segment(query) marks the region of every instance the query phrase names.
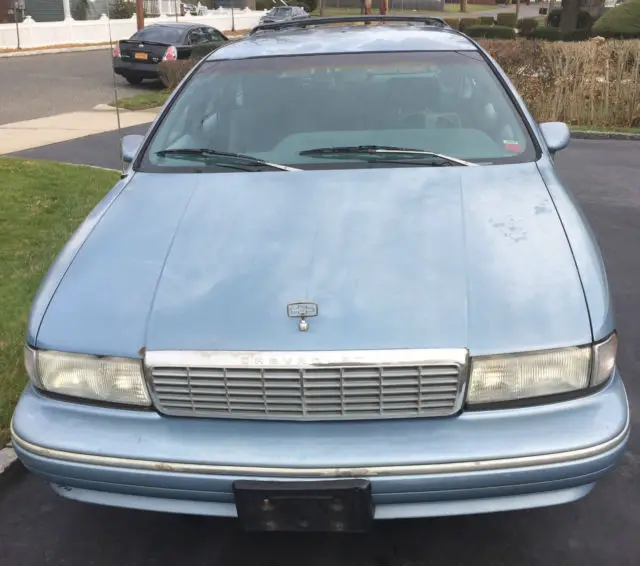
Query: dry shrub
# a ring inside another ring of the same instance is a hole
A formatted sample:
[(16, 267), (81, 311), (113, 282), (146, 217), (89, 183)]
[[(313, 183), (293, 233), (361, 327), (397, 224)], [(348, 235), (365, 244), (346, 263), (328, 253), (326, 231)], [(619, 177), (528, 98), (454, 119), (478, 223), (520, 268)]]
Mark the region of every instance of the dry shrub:
[(184, 59), (186, 60), (168, 61), (160, 63), (159, 68), (160, 79), (164, 85), (169, 91), (173, 91), (193, 67), (198, 63), (198, 59)]
[(584, 42), (545, 42), (525, 40), (510, 41), (490, 40), (481, 42), (502, 67), (524, 99), (537, 121), (562, 121), (581, 126), (640, 127), (640, 96), (638, 89), (640, 74), (640, 40), (617, 41), (595, 38)]

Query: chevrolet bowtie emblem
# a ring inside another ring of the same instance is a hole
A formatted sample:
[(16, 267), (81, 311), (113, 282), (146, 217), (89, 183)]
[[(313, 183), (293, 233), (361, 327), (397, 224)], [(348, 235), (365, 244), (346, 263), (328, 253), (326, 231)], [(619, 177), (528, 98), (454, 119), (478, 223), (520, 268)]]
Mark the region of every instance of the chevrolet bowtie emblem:
[(311, 302), (296, 302), (287, 304), (287, 316), (300, 319), (298, 324), (299, 330), (303, 332), (307, 331), (309, 326), (306, 318), (318, 316), (318, 304)]

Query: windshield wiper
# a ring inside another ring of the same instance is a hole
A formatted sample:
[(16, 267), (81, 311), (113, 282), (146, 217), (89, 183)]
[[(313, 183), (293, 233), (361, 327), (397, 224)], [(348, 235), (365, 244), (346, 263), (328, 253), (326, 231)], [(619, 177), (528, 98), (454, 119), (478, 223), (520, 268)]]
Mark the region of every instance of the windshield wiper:
[(300, 169), (278, 164), (272, 163), (247, 155), (222, 151), (206, 148), (174, 148), (157, 151), (156, 154), (161, 157), (170, 156), (195, 156), (207, 158), (212, 158), (219, 157), (243, 162), (247, 165), (266, 167), (283, 171), (300, 171)]
[[(346, 156), (346, 155), (367, 160), (388, 163), (403, 163), (405, 159), (409, 163), (413, 160), (429, 157), (438, 159), (448, 165), (475, 166), (476, 164), (465, 160), (433, 152), (417, 149), (396, 147), (392, 146), (370, 145), (361, 145), (357, 146), (348, 146), (324, 147), (301, 151), (298, 155), (322, 158), (337, 158)], [(392, 159), (387, 158), (392, 155)]]

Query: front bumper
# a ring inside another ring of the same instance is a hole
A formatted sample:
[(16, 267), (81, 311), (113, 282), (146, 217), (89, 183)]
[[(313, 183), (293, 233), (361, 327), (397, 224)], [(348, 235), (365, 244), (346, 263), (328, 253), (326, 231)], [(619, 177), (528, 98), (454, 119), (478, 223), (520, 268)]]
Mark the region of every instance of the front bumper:
[(370, 479), (378, 518), (418, 517), (476, 513), (542, 506), (572, 501), (589, 493), (595, 481), (613, 467), (623, 450), (630, 431), (627, 398), (618, 374), (603, 390), (579, 399), (537, 407), (464, 413), (454, 418), (364, 422), (305, 423), (169, 418), (150, 412), (104, 408), (51, 399), (27, 387), (14, 414), (12, 429), (15, 450), (27, 468), (47, 479), (61, 495), (93, 503), (172, 512), (228, 516), (236, 516), (232, 488), (233, 480), (250, 477), (254, 479), (302, 480), (354, 477)]

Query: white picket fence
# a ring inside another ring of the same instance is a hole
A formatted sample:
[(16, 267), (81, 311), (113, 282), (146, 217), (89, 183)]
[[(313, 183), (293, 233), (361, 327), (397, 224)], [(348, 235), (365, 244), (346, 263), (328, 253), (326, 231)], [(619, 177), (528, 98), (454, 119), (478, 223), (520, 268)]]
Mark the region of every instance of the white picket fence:
[[(21, 24), (0, 24), (0, 49), (17, 49), (19, 33), (20, 48), (32, 48), (65, 45), (94, 44), (106, 43), (111, 40), (128, 39), (136, 30), (136, 16), (129, 19), (110, 19), (103, 14), (98, 20), (77, 21), (72, 19), (58, 22), (36, 22), (28, 15)], [(255, 26), (264, 12), (246, 9), (236, 10), (222, 9), (212, 10), (201, 16), (178, 16), (178, 22), (191, 21), (213, 26), (222, 31), (232, 30), (232, 19), (236, 30), (246, 30)], [(162, 16), (148, 19), (144, 22), (147, 24), (176, 21), (176, 16)]]

